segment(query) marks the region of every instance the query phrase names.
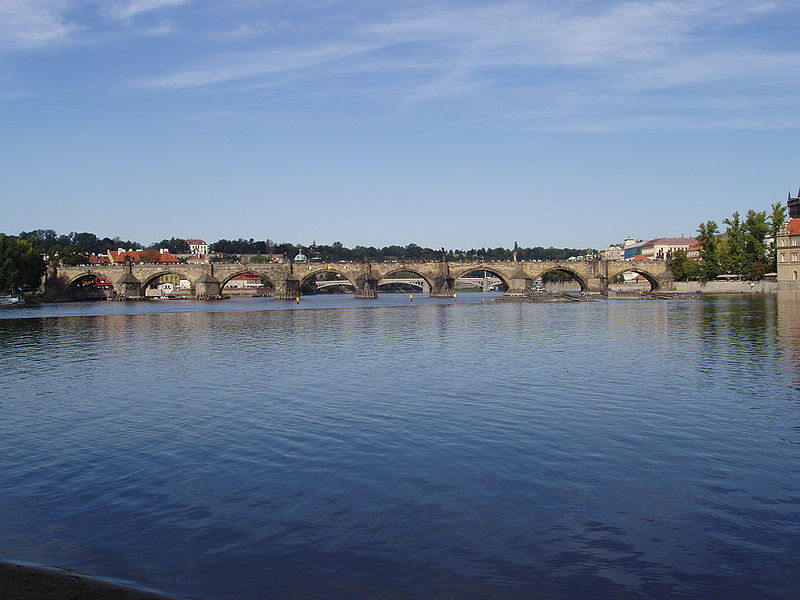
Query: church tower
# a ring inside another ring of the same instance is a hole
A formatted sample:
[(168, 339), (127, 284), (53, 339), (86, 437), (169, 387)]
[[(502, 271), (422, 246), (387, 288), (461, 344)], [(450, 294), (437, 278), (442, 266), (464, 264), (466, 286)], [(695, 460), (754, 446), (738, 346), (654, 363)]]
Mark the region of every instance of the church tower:
[(790, 193), (787, 201), (787, 205), (789, 213), (789, 219), (796, 219), (800, 218), (800, 191), (799, 189), (797, 197), (792, 198)]

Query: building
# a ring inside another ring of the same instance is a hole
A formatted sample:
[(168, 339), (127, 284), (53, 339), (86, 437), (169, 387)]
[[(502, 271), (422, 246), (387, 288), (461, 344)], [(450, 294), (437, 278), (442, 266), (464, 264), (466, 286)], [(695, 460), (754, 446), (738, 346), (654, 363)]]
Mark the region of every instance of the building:
[(209, 251), (209, 246), (204, 240), (200, 239), (187, 239), (186, 241), (189, 246), (191, 254), (200, 257), (204, 257), (208, 255)]
[(699, 260), (701, 257), (702, 246), (698, 241), (689, 247), (686, 252), (686, 257), (695, 260)]
[(599, 255), (601, 260), (622, 260), (624, 256), (624, 244), (610, 244), (607, 248), (599, 251)]
[(631, 239), (627, 239), (624, 244), (623, 259), (626, 260), (632, 260), (637, 256), (642, 255), (642, 248), (646, 242), (642, 241), (634, 241)]
[(789, 196), (787, 203), (789, 214), (789, 219), (776, 236), (777, 262), (777, 277), (779, 289), (788, 289), (800, 291), (800, 190), (798, 196), (793, 198)]
[(657, 238), (646, 242), (642, 248), (642, 255), (654, 260), (669, 260), (677, 249), (686, 251), (698, 241), (694, 238), (678, 237), (676, 238)]
[(235, 289), (256, 289), (264, 287), (264, 283), (258, 275), (254, 274), (242, 274), (232, 277), (227, 283), (225, 287)]
[(165, 248), (160, 249), (138, 250), (118, 248), (118, 251), (108, 250), (108, 258), (111, 264), (123, 264), (127, 262), (133, 263), (162, 264), (176, 264), (181, 262)]

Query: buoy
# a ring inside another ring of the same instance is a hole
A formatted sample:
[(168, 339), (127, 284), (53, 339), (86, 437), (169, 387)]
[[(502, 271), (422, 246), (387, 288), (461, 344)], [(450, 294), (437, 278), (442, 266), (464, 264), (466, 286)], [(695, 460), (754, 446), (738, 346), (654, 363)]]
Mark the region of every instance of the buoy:
[(454, 293), (453, 296), (454, 301), (457, 297), (457, 294)]
[(300, 301), (300, 297), (297, 297), (296, 300), (296, 301), (299, 305)]
[(414, 298), (413, 294), (410, 294), (409, 299), (410, 297), (410, 302), (413, 302), (413, 298)]

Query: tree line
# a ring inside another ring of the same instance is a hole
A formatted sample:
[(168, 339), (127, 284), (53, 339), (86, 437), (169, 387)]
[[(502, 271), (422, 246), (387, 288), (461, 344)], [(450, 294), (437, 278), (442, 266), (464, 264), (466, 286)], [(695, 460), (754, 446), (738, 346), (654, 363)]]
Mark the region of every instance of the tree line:
[(722, 219), (726, 231), (721, 231), (717, 221), (709, 220), (698, 226), (699, 261), (688, 257), (686, 251), (679, 250), (673, 254), (671, 267), (678, 281), (692, 280), (709, 281), (723, 274), (740, 275), (746, 279), (755, 280), (759, 279), (769, 272), (777, 272), (777, 257), (776, 236), (786, 221), (786, 207), (781, 203), (772, 204), (770, 212), (749, 210), (743, 218), (739, 212), (734, 212), (730, 218)]
[[(293, 257), (302, 252), (307, 257), (327, 262), (348, 261), (368, 261), (373, 262), (390, 261), (425, 260), (432, 261), (441, 259), (443, 250), (420, 246), (414, 243), (410, 243), (404, 246), (392, 245), (381, 247), (357, 245), (352, 248), (348, 248), (338, 241), (328, 245), (313, 244), (306, 246), (286, 242), (276, 243), (271, 240), (257, 241), (250, 239), (227, 240), (223, 239), (210, 245), (210, 251), (225, 256), (245, 254), (266, 255), (281, 254)], [(595, 252), (590, 249), (530, 247), (524, 248), (515, 243), (513, 248), (506, 248), (452, 249), (445, 251), (448, 261), (495, 260), (511, 260), (516, 253), (517, 260), (565, 260), (573, 256), (582, 256)]]
[[(224, 258), (245, 254), (260, 255), (282, 254), (293, 257), (302, 252), (310, 258), (314, 257), (324, 261), (344, 261), (439, 260), (443, 250), (424, 247), (413, 243), (380, 247), (359, 245), (349, 248), (337, 241), (329, 245), (304, 245), (285, 242), (277, 243), (269, 239), (259, 240), (241, 238), (233, 240), (221, 239), (209, 245), (209, 251)], [(89, 232), (59, 234), (53, 229), (39, 229), (27, 232), (23, 231), (16, 237), (31, 243), (38, 253), (52, 257), (57, 255), (62, 264), (83, 264), (89, 254), (103, 254), (119, 248), (148, 249), (167, 248), (172, 254), (187, 254), (190, 250), (186, 239), (174, 237), (147, 245), (117, 237), (101, 237)], [(446, 251), (447, 259), (453, 261), (490, 260), (511, 260), (515, 254), (518, 260), (565, 260), (573, 256), (582, 256), (595, 251), (589, 249), (540, 247), (520, 248), (516, 242), (512, 248), (497, 247), (493, 248), (451, 249)]]

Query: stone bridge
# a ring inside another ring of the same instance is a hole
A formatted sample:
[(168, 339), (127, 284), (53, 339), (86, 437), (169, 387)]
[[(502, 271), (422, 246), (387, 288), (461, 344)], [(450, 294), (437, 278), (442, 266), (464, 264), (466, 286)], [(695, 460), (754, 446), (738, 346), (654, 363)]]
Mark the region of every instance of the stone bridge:
[(577, 281), (584, 292), (606, 293), (609, 280), (628, 270), (640, 274), (648, 280), (652, 289), (672, 289), (674, 277), (667, 263), (662, 261), (495, 261), (475, 262), (392, 262), (370, 263), (347, 262), (329, 263), (280, 263), (248, 264), (234, 263), (161, 265), (157, 264), (139, 264), (83, 266), (49, 266), (45, 281), (45, 296), (52, 298), (74, 297), (77, 283), (100, 274), (113, 283), (118, 297), (128, 299), (143, 297), (147, 288), (154, 286), (163, 275), (177, 275), (191, 283), (197, 299), (220, 298), (224, 286), (236, 275), (256, 274), (270, 287), (274, 287), (274, 296), (278, 299), (292, 300), (300, 295), (301, 285), (308, 279), (321, 274), (337, 273), (353, 286), (356, 298), (376, 298), (379, 283), (395, 274), (414, 275), (425, 281), (433, 297), (453, 297), (455, 281), (475, 271), (481, 271), (498, 278), (507, 288), (506, 295), (527, 295), (534, 280), (552, 271), (566, 273)]

